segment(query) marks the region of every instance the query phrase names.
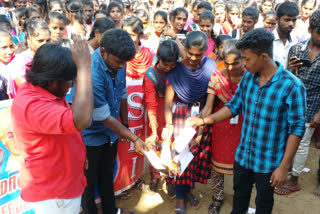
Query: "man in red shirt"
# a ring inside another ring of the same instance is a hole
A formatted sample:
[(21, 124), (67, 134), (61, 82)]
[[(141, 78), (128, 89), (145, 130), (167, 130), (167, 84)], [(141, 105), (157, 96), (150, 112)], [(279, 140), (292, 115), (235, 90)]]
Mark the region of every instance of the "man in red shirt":
[[(92, 121), (93, 107), (93, 98), (91, 74), (91, 58), (87, 42), (75, 37), (75, 41), (70, 50), (57, 44), (46, 44), (39, 48), (34, 57), (31, 69), (26, 74), (27, 82), (21, 85), (12, 105), (12, 118), (13, 130), (21, 162), (20, 167), (19, 182), (21, 189), (21, 196), (24, 201), (31, 202), (30, 205), (35, 209), (36, 213), (75, 214), (80, 212), (81, 196), (86, 185), (86, 179), (84, 174), (86, 158), (86, 149), (80, 131), (88, 127)], [(71, 108), (64, 97), (75, 82), (75, 78), (77, 84), (75, 97)]]

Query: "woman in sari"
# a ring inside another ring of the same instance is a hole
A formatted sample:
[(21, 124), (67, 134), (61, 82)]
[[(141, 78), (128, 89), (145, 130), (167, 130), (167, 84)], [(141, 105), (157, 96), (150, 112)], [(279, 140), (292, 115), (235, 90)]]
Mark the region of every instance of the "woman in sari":
[[(179, 50), (178, 46), (174, 41), (170, 40), (166, 40), (161, 43), (158, 49), (157, 54), (157, 60), (156, 64), (149, 67), (144, 78), (144, 87), (147, 110), (149, 122), (148, 133), (147, 135), (150, 136), (146, 139), (146, 143), (150, 149), (151, 148), (156, 151), (156, 146), (160, 147), (159, 143), (163, 141), (161, 135), (162, 131), (165, 126), (164, 109), (164, 101), (167, 76), (166, 78), (167, 73), (176, 66), (177, 61), (179, 57)], [(150, 165), (150, 171), (151, 181), (149, 187), (150, 191), (156, 192), (158, 184), (160, 179), (160, 172)], [(174, 190), (173, 185), (168, 182), (167, 181), (167, 189), (169, 198), (172, 199), (175, 197), (175, 188)]]
[(141, 40), (144, 34), (143, 31), (143, 25), (140, 19), (136, 17), (132, 16), (124, 20), (121, 24), (121, 28), (129, 33), (136, 46), (137, 53), (133, 59), (127, 62), (126, 68), (126, 72), (127, 76), (128, 77), (132, 79), (142, 79), (144, 76), (147, 70), (152, 64), (154, 55), (151, 52), (148, 48), (144, 47), (141, 46)]
[[(168, 84), (166, 88), (165, 105), (165, 112), (166, 128), (162, 135), (164, 139), (168, 139), (169, 133), (173, 133), (174, 138), (180, 134), (184, 127), (184, 120), (193, 113), (198, 113), (204, 106), (206, 98), (206, 93), (211, 74), (216, 68), (214, 61), (209, 57), (203, 57), (208, 45), (208, 39), (205, 33), (198, 31), (193, 31), (187, 34), (186, 43), (186, 59), (177, 63), (176, 67), (169, 72), (167, 76), (168, 80)], [(200, 202), (192, 195), (191, 190), (194, 186), (196, 182), (206, 183), (210, 175), (210, 171), (211, 141), (210, 136), (207, 130), (203, 131), (201, 127), (197, 134), (189, 143), (190, 151), (193, 153), (194, 157), (182, 174), (171, 182), (175, 184), (176, 194), (176, 213), (181, 214), (186, 212), (184, 201), (185, 197), (189, 201), (192, 208), (196, 209), (200, 207)], [(174, 99), (176, 102), (176, 107), (172, 110), (172, 106)]]
[[(213, 187), (213, 201), (209, 208), (209, 214), (215, 214), (219, 213), (221, 205), (222, 205), (224, 196), (224, 174), (229, 175), (233, 175), (233, 167), (235, 151), (240, 141), (241, 130), (243, 119), (241, 113), (239, 116), (213, 125), (212, 152), (212, 175)], [(239, 50), (235, 46), (237, 39), (230, 39), (225, 42), (223, 49), (224, 64), (226, 68), (222, 70), (216, 70), (212, 75), (209, 84), (207, 101), (201, 116), (203, 118), (211, 114), (213, 107), (215, 112), (222, 108), (227, 103), (231, 100), (245, 71), (244, 67), (241, 62), (241, 55)], [(218, 98), (216, 103), (214, 100)], [(217, 106), (213, 106), (215, 102)]]

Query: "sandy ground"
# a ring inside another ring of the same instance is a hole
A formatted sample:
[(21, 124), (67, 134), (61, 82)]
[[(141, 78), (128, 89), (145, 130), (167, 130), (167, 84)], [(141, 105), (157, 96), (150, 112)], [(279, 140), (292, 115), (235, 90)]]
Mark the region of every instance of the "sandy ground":
[[(316, 149), (312, 143), (310, 147), (310, 152), (306, 167), (311, 170), (307, 173), (303, 173), (300, 177), (300, 184), (303, 189), (288, 196), (283, 196), (275, 195), (275, 203), (273, 211), (274, 214), (320, 214), (320, 198), (313, 195), (312, 192), (317, 184), (317, 171), (318, 167), (320, 150)], [(117, 200), (117, 206), (121, 208), (127, 209), (135, 213), (161, 214), (174, 213), (175, 204), (175, 200), (170, 200), (166, 195), (161, 185), (157, 193), (152, 195), (145, 190), (141, 191), (134, 188), (129, 190), (132, 195), (131, 199), (127, 200)], [(198, 197), (201, 203), (199, 210), (193, 210), (187, 203), (187, 213), (200, 214), (204, 214), (208, 213), (207, 209), (211, 202), (211, 179), (207, 185), (197, 183), (195, 188), (193, 191), (194, 195)], [(225, 176), (225, 200), (220, 212), (222, 214), (226, 214), (231, 212), (232, 206), (233, 191), (232, 188), (232, 176)], [(251, 208), (255, 208), (254, 198), (255, 200), (255, 190), (253, 190), (250, 205)], [(148, 184), (149, 180), (149, 177), (146, 172), (144, 179)]]

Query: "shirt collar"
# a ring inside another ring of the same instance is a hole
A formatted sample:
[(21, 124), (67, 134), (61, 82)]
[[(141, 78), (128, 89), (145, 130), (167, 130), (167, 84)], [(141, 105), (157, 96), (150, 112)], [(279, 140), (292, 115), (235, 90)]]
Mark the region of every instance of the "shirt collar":
[[(270, 85), (272, 83), (277, 81), (281, 79), (282, 74), (283, 70), (284, 70), (282, 64), (277, 61), (274, 62), (279, 66), (276, 72), (270, 80), (265, 83), (262, 87), (265, 86)], [(256, 72), (254, 80), (255, 79), (257, 83), (258, 84), (259, 84), (258, 73), (257, 74)]]
[[(273, 32), (275, 39), (273, 40), (277, 41), (281, 39), (280, 38), (276, 27), (273, 31)], [(291, 43), (292, 42), (291, 33), (289, 35), (288, 42)]]
[(111, 69), (107, 66), (100, 53), (100, 47), (95, 51), (99, 52), (97, 54), (99, 66), (101, 67), (103, 71), (106, 71), (111, 72)]
[(302, 51), (308, 50), (307, 49), (308, 45), (310, 40), (310, 38), (304, 42), (302, 47), (301, 50)]

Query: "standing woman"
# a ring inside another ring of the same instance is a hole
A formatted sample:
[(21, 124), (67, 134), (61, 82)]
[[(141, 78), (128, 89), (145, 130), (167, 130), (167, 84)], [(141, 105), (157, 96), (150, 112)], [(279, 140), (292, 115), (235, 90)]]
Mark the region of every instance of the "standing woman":
[[(145, 97), (149, 122), (148, 133), (148, 138), (146, 139), (146, 143), (150, 149), (151, 148), (156, 151), (156, 145), (155, 143), (164, 141), (161, 136), (162, 131), (165, 126), (164, 109), (164, 100), (166, 87), (167, 73), (176, 66), (177, 61), (179, 58), (179, 50), (178, 46), (174, 41), (170, 40), (166, 40), (161, 43), (157, 52), (157, 60), (156, 64), (149, 67), (144, 78), (144, 85)], [(151, 181), (149, 187), (151, 191), (156, 192), (159, 181), (161, 177), (159, 171), (150, 165), (150, 171)], [(168, 191), (168, 195), (171, 200), (175, 197), (175, 191), (173, 187), (172, 183), (167, 183)]]
[(218, 35), (222, 34), (222, 28), (224, 21), (225, 23), (226, 15), (226, 6), (224, 2), (225, 1), (219, 0), (214, 3), (213, 10), (214, 16), (216, 21), (213, 29), (216, 35)]
[(228, 34), (234, 30), (239, 28), (241, 21), (239, 17), (240, 17), (240, 4), (236, 1), (231, 1), (227, 3), (226, 6), (227, 11), (226, 20), (223, 25), (222, 32), (224, 34)]
[(268, 11), (272, 11), (274, 7), (274, 0), (262, 0), (259, 10), (259, 12), (260, 12), (258, 21), (256, 25), (256, 27), (263, 27), (263, 21), (265, 16)]
[(213, 29), (214, 28), (214, 24), (215, 22), (213, 13), (211, 11), (205, 10), (207, 11), (202, 12), (199, 19), (199, 24), (200, 30), (206, 34), (208, 38), (208, 47), (205, 53), (204, 52), (204, 56), (209, 56), (209, 54), (213, 53), (214, 49), (215, 41), (215, 37)]
[(108, 17), (112, 19), (116, 26), (116, 28), (120, 28), (120, 24), (124, 14), (124, 11), (122, 6), (119, 2), (113, 1), (115, 2), (111, 2), (108, 6), (107, 13)]
[(309, 37), (310, 39), (310, 34), (308, 30), (309, 26), (309, 18), (313, 12), (316, 8), (317, 2), (316, 0), (303, 0), (301, 1), (300, 14), (300, 18), (296, 20), (296, 25), (294, 29), (295, 35), (297, 35), (297, 39), (299, 42), (307, 40)]
[(19, 54), (18, 53), (7, 68), (7, 71), (10, 72), (15, 71), (11, 77), (9, 88), (11, 98), (14, 98), (17, 92), (18, 87), (25, 82), (25, 77), (26, 71), (30, 65), (33, 59), (33, 57), (38, 48), (44, 44), (50, 41), (50, 31), (47, 23), (41, 20), (33, 19), (26, 21), (26, 29), (25, 33), (27, 46), (27, 50), (24, 51)]
[(69, 22), (69, 20), (62, 14), (58, 12), (49, 12), (48, 16), (46, 17), (46, 21), (50, 30), (51, 36), (51, 42), (54, 43), (60, 42), (63, 38), (63, 36), (65, 32), (65, 28)]
[[(184, 120), (191, 115), (191, 110), (194, 106), (198, 106), (200, 110), (204, 107), (207, 93), (207, 87), (212, 73), (216, 68), (214, 61), (208, 57), (203, 57), (208, 45), (208, 39), (204, 32), (198, 31), (192, 31), (187, 34), (186, 43), (186, 59), (177, 63), (176, 67), (167, 74), (168, 84), (166, 88), (165, 103), (165, 115), (166, 125), (168, 132), (164, 131), (162, 136), (165, 139), (169, 138), (168, 133), (173, 132), (176, 138), (184, 128)], [(189, 146), (194, 157), (182, 175), (176, 177), (176, 182), (172, 181), (176, 186), (176, 213), (181, 214), (186, 212), (184, 201), (185, 197), (194, 210), (200, 207), (200, 202), (192, 195), (191, 190), (194, 186), (196, 182), (207, 183), (210, 174), (211, 138), (207, 130), (203, 131), (202, 127), (197, 133), (194, 139), (189, 142)], [(176, 107), (173, 111), (172, 104), (175, 98), (176, 102)]]
[(8, 92), (8, 84), (10, 77), (10, 70), (6, 70), (6, 67), (11, 61), (14, 56), (14, 49), (15, 51), (14, 44), (12, 39), (12, 35), (7, 31), (1, 28), (0, 29), (0, 79), (0, 101), (2, 100), (9, 99)]
[(90, 53), (92, 54), (100, 45), (100, 41), (104, 32), (110, 29), (115, 28), (115, 25), (111, 19), (106, 17), (103, 17), (99, 19), (94, 23), (92, 31), (91, 30), (89, 41), (88, 39)]
[(141, 42), (140, 41), (142, 38), (144, 34), (143, 33), (143, 25), (140, 19), (137, 17), (132, 16), (122, 21), (121, 26), (122, 29), (129, 33), (136, 47), (136, 53), (135, 57), (131, 60), (127, 62), (126, 69), (126, 73), (127, 77), (134, 79), (142, 79), (144, 76), (147, 70), (152, 64), (154, 55), (152, 53), (148, 48), (144, 47), (141, 46)]
[[(214, 124), (212, 128), (213, 132), (212, 145), (212, 175), (213, 201), (208, 210), (210, 214), (218, 214), (224, 198), (224, 174), (229, 175), (233, 175), (233, 167), (235, 151), (240, 141), (243, 118), (241, 114), (239, 116), (219, 123)], [(244, 67), (241, 62), (241, 55), (239, 50), (235, 46), (237, 39), (230, 39), (225, 41), (223, 48), (224, 63), (226, 68), (222, 70), (217, 70), (212, 74), (207, 91), (208, 94), (206, 104), (202, 112), (201, 118), (204, 118), (212, 113), (212, 108), (216, 112), (231, 100), (245, 71)], [(219, 99), (215, 103), (215, 98)], [(213, 106), (217, 103), (216, 107)]]
[(182, 34), (186, 35), (188, 31), (184, 30), (185, 25), (188, 18), (188, 14), (187, 10), (182, 7), (177, 7), (171, 14), (171, 22), (172, 28), (176, 35), (177, 34)]
[(155, 54), (157, 51), (159, 46), (160, 40), (161, 35), (163, 34), (166, 27), (168, 23), (167, 18), (167, 13), (163, 11), (159, 10), (154, 15), (153, 26), (154, 24), (154, 31), (153, 31), (145, 44), (146, 47), (150, 48), (151, 51)]
[(84, 13), (83, 6), (80, 0), (70, 0), (65, 3), (66, 15), (70, 22), (68, 26), (67, 27), (67, 34), (68, 39), (72, 39), (72, 34), (77, 34), (81, 35), (82, 38), (86, 38), (87, 34), (91, 33), (90, 32), (90, 27), (86, 25)]
[(31, 1), (30, 2), (30, 6), (31, 6), (37, 9), (40, 13), (41, 19), (44, 20), (48, 13), (48, 9), (47, 0), (33, 0)]

